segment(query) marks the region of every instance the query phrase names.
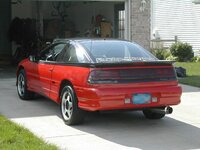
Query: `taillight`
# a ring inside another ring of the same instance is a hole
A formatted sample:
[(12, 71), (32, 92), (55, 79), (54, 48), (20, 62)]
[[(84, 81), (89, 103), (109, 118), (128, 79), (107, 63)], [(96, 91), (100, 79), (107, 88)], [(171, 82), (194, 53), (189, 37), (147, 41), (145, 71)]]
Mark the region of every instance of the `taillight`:
[(161, 77), (166, 76), (175, 76), (175, 72), (174, 68), (161, 68), (156, 70), (156, 74)]
[(101, 83), (118, 83), (118, 81), (120, 78), (119, 70), (93, 70), (92, 72), (91, 70), (88, 80), (88, 82), (93, 84), (98, 83), (96, 84)]
[(100, 70), (93, 70), (91, 71), (88, 79), (88, 83), (95, 84), (106, 84), (119, 83), (123, 84), (124, 83), (136, 83), (143, 82), (168, 81), (177, 80), (176, 78), (175, 71), (173, 67), (161, 68), (163, 67), (159, 68), (128, 68), (118, 69)]

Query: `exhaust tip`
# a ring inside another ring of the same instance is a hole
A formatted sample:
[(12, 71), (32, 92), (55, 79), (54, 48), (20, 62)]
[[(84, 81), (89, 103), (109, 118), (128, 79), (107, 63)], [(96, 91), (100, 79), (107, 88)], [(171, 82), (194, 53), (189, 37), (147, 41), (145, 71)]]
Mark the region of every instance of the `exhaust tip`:
[(168, 114), (172, 114), (173, 110), (173, 108), (168, 106), (169, 107), (165, 107), (165, 113)]
[(164, 107), (166, 108), (156, 108), (150, 109), (151, 111), (156, 113), (163, 114), (172, 114), (173, 110), (173, 108), (169, 106)]

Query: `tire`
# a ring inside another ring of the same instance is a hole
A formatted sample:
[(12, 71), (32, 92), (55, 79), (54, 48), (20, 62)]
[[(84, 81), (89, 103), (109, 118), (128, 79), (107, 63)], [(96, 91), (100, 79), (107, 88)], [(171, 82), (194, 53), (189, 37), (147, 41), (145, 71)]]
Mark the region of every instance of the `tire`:
[(28, 90), (27, 87), (27, 82), (26, 75), (24, 69), (21, 69), (18, 74), (17, 77), (17, 91), (20, 98), (20, 99), (25, 100), (29, 100), (34, 98), (34, 93)]
[(160, 119), (164, 117), (165, 115), (165, 114), (154, 112), (148, 109), (144, 110), (143, 111), (144, 116), (148, 119), (156, 119), (154, 120), (159, 119)]
[(65, 124), (69, 125), (73, 125), (82, 123), (84, 120), (85, 112), (78, 107), (78, 100), (74, 91), (72, 87), (72, 86), (67, 85), (62, 89), (61, 96), (61, 101), (60, 108), (62, 117)]

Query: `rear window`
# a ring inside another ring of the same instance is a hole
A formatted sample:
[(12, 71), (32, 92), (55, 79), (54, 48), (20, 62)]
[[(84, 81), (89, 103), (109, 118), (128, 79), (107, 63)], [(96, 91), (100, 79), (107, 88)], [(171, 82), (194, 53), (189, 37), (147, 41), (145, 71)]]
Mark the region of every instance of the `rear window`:
[(96, 63), (97, 62), (120, 62), (139, 61), (152, 61), (159, 60), (155, 57), (149, 52), (137, 44), (126, 41), (122, 41), (106, 40), (97, 40), (95, 41), (84, 41), (80, 42), (83, 46), (90, 54)]

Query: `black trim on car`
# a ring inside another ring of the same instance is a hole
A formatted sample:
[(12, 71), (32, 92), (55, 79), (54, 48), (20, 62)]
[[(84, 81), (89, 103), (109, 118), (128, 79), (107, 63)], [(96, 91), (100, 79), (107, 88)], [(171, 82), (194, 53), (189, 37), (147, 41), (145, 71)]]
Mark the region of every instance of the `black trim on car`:
[(148, 61), (142, 62), (135, 62), (121, 63), (123, 62), (119, 63), (70, 63), (50, 61), (46, 61), (40, 60), (39, 63), (46, 64), (58, 65), (65, 66), (75, 66), (79, 67), (94, 68), (111, 67), (123, 67), (127, 66), (125, 67), (134, 66), (170, 66), (176, 61), (160, 61), (162, 60), (157, 61), (153, 61), (147, 62)]
[(106, 80), (92, 81), (88, 81), (88, 83), (93, 84), (120, 84), (133, 83), (137, 83), (152, 82), (162, 82), (175, 81), (177, 80), (176, 76), (172, 76), (174, 77), (167, 77), (161, 78), (163, 77), (149, 78), (144, 78), (128, 79), (112, 80)]

